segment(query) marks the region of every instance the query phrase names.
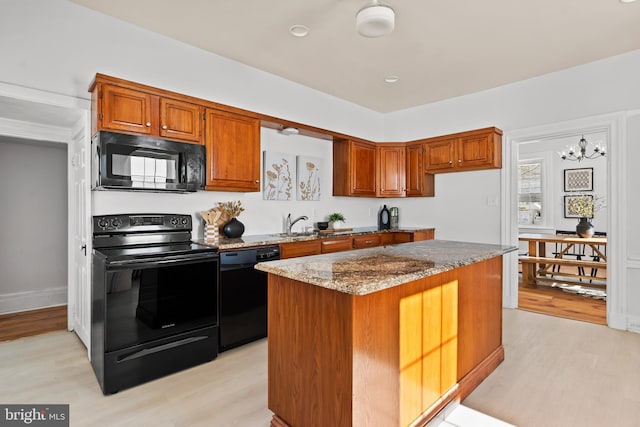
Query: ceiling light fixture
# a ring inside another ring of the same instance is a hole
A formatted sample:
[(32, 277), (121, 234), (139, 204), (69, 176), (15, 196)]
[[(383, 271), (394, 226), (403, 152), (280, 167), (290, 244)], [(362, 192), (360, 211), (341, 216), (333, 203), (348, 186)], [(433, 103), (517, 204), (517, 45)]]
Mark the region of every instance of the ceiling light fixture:
[(400, 77), (393, 75), (383, 78), (386, 83), (394, 83), (398, 81)]
[(597, 144), (590, 155), (586, 155), (586, 148), (588, 144), (583, 135), (579, 142), (577, 147), (575, 146), (568, 147), (568, 154), (564, 152), (559, 153), (562, 160), (581, 161), (585, 159), (593, 159), (602, 156), (606, 156), (606, 147)]
[(370, 37), (370, 38), (383, 36), (392, 32), (395, 24), (395, 12), (390, 6), (382, 4), (377, 0), (373, 0), (372, 3), (365, 6), (358, 11), (356, 15), (356, 26), (358, 33), (365, 37)]
[(287, 136), (291, 135), (295, 135), (299, 134), (299, 129), (298, 129), (294, 127), (284, 127), (278, 132), (280, 133)]
[(637, 0), (620, 0), (621, 3), (632, 3), (636, 1)]
[(303, 25), (296, 24), (296, 25), (291, 26), (289, 29), (290, 34), (296, 37), (303, 37), (307, 36), (309, 32), (309, 28)]

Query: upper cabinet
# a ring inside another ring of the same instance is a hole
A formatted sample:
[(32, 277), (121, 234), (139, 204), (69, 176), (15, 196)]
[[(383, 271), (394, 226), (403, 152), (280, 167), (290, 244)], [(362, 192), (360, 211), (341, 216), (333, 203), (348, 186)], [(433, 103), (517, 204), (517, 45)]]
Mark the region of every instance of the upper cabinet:
[(405, 164), (406, 186), (406, 197), (433, 197), (435, 192), (434, 189), (434, 175), (425, 173), (423, 160), (425, 149), (424, 143), (420, 142), (416, 143), (409, 143), (406, 145)]
[(147, 90), (142, 85), (140, 89), (103, 82), (97, 78), (92, 90), (92, 99), (95, 109), (93, 131), (105, 130), (135, 134), (146, 136), (155, 136), (190, 143), (203, 144), (203, 106), (181, 99), (169, 97)]
[(237, 114), (206, 108), (205, 123), (206, 156), (207, 160), (206, 172), (207, 178), (205, 190), (256, 192), (260, 190), (260, 120)]
[(502, 164), (501, 148), (502, 144), (502, 131), (494, 127), (476, 130), (421, 140), (425, 148), (424, 166), (426, 173), (439, 173), (486, 169), (501, 168)]
[(335, 139), (333, 145), (333, 196), (349, 196), (376, 197), (376, 144), (367, 142), (342, 139)]
[(376, 196), (381, 197), (405, 197), (406, 192), (405, 169), (405, 144), (376, 144), (377, 178), (377, 191)]

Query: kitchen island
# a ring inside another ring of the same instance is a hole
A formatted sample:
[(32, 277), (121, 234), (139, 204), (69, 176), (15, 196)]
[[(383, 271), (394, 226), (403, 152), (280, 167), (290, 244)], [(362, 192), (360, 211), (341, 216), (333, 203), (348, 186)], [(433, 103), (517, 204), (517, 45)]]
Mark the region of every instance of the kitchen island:
[(501, 338), (502, 316), (502, 255), (517, 248), (495, 245), (434, 240), (290, 259), (259, 264), (255, 267), (269, 273), (268, 350), (268, 407), (275, 413), (271, 425), (275, 427), (352, 426), (382, 427), (424, 425), (449, 402), (465, 397), (505, 359)]

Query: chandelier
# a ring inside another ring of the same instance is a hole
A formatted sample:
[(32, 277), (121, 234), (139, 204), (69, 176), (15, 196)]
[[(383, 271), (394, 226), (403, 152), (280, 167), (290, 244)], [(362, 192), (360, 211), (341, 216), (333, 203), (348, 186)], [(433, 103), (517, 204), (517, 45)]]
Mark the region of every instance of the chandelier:
[(563, 152), (559, 153), (562, 160), (581, 161), (585, 159), (593, 159), (602, 156), (606, 156), (606, 147), (598, 144), (593, 148), (593, 152), (587, 156), (587, 147), (588, 143), (586, 139), (582, 136), (577, 146), (571, 146), (567, 148), (568, 153)]

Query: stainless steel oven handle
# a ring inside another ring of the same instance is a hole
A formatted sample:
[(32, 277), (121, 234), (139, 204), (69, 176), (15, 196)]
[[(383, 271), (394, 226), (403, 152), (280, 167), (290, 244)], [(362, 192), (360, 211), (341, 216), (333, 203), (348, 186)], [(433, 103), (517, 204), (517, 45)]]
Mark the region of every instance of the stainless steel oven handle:
[(168, 265), (189, 262), (211, 261), (220, 259), (216, 253), (207, 253), (205, 254), (191, 254), (176, 256), (165, 256), (154, 258), (130, 259), (114, 261), (110, 261), (108, 265), (113, 267), (122, 266), (130, 266), (134, 265), (139, 268), (152, 267), (162, 265)]
[(155, 353), (177, 347), (184, 345), (186, 345), (203, 340), (208, 339), (208, 336), (197, 336), (187, 338), (177, 341), (161, 345), (154, 347), (141, 350), (118, 359), (116, 363), (120, 363), (135, 359), (149, 355)]

